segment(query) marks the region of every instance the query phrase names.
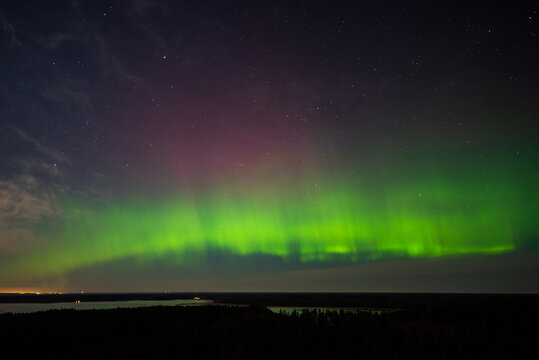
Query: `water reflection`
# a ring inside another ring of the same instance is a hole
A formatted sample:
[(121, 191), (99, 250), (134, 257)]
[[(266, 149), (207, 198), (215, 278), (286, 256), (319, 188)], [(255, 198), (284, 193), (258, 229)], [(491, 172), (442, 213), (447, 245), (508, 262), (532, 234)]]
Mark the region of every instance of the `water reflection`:
[(52, 310), (70, 309), (81, 310), (111, 309), (120, 308), (132, 308), (154, 306), (198, 306), (207, 304), (212, 302), (212, 300), (205, 300), (199, 299), (193, 300), (189, 299), (187, 300), (142, 300), (98, 302), (86, 302), (78, 300), (74, 302), (50, 303), (0, 303), (0, 313), (29, 313), (41, 311)]

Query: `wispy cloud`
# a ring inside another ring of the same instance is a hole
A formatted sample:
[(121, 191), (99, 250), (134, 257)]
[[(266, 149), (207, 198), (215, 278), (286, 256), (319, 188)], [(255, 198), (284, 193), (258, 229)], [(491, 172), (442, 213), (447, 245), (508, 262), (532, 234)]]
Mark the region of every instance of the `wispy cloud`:
[(33, 145), (37, 151), (41, 154), (46, 156), (50, 160), (60, 163), (70, 165), (71, 161), (65, 154), (55, 149), (48, 146), (37, 140), (26, 132), (16, 126), (10, 125), (9, 127), (23, 140)]
[(39, 190), (39, 180), (34, 177), (29, 176), (17, 177), (17, 182), (13, 181), (0, 181), (0, 219), (9, 220), (13, 223), (24, 221), (25, 222), (35, 223), (44, 217), (56, 214), (53, 202), (55, 197), (53, 194)]
[(92, 114), (93, 108), (90, 93), (85, 81), (79, 80), (80, 81), (64, 79), (63, 81), (54, 84), (42, 92), (42, 96), (47, 100), (56, 104), (65, 105), (63, 108), (75, 107), (74, 108), (77, 112), (81, 112), (85, 114)]
[(0, 15), (0, 24), (1, 22), (3, 32), (9, 36), (10, 42), (10, 47), (13, 48), (17, 47), (22, 48), (22, 44), (17, 38), (15, 29), (12, 24), (11, 24), (6, 20), (4, 16)]
[(112, 74), (123, 77), (128, 80), (135, 83), (142, 82), (142, 79), (134, 74), (131, 70), (127, 68), (117, 55), (113, 51), (114, 47), (112, 43), (107, 39), (103, 36), (98, 33), (95, 35), (95, 39), (100, 57), (99, 58), (102, 66), (102, 70), (107, 74)]
[(51, 50), (56, 49), (62, 45), (65, 42), (74, 40), (74, 36), (70, 34), (62, 33), (54, 33), (38, 37), (38, 42), (44, 47)]
[(56, 200), (57, 194), (44, 186), (39, 179), (28, 175), (21, 175), (9, 180), (0, 180), (0, 253), (14, 253), (22, 250), (38, 239), (32, 229), (42, 221), (48, 219), (56, 217), (58, 213), (56, 206)]
[(68, 191), (61, 168), (71, 164), (71, 160), (62, 152), (39, 141), (25, 131), (15, 126), (11, 125), (3, 128), (3, 131), (11, 131), (12, 138), (28, 150), (26, 155), (15, 155), (15, 159), (9, 159), (13, 166), (11, 173), (0, 174), (0, 254), (19, 252), (39, 240), (38, 234), (34, 233), (35, 227), (45, 221), (61, 216), (57, 207), (57, 198)]

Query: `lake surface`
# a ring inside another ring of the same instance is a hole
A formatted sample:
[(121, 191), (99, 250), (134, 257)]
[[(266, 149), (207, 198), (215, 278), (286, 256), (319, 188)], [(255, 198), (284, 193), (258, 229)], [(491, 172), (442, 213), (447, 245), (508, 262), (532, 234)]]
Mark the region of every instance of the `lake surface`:
[[(29, 313), (41, 311), (70, 309), (79, 310), (94, 310), (124, 308), (132, 308), (156, 306), (203, 306), (213, 303), (213, 300), (175, 299), (177, 300), (138, 300), (116, 301), (94, 301), (43, 303), (0, 303), (0, 313)], [(269, 310), (275, 313), (282, 313), (290, 315), (294, 313), (300, 314), (306, 311), (338, 312), (340, 311), (356, 313), (359, 312), (366, 312), (374, 314), (380, 314), (392, 310), (388, 309), (352, 308), (354, 307), (312, 307), (290, 306), (266, 306)], [(221, 305), (232, 306), (227, 304), (219, 304)]]
[(71, 302), (49, 303), (0, 303), (0, 313), (29, 313), (41, 311), (66, 309), (85, 310), (107, 309), (124, 308), (132, 308), (154, 306), (201, 306), (212, 302), (212, 300), (193, 300), (190, 299), (186, 300), (141, 300), (119, 301), (85, 302)]
[(275, 313), (283, 313), (289, 315), (293, 314), (295, 312), (298, 314), (300, 314), (307, 310), (310, 311), (314, 310), (324, 312), (340, 312), (340, 311), (356, 313), (361, 312), (366, 312), (374, 314), (380, 314), (393, 310), (389, 309), (373, 309), (361, 308), (339, 307), (291, 307), (283, 306), (285, 307), (271, 306), (267, 306), (268, 309)]

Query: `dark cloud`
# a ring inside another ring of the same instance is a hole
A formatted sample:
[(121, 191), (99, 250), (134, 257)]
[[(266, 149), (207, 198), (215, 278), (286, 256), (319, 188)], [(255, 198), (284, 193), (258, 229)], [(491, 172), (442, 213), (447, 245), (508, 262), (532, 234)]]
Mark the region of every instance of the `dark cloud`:
[(389, 261), (321, 269), (312, 269), (286, 272), (261, 276), (247, 276), (237, 281), (237, 286), (244, 290), (254, 290), (261, 284), (270, 291), (312, 291), (377, 292), (450, 292), (491, 293), (504, 292), (519, 293), (536, 292), (536, 285), (539, 280), (539, 252), (521, 254), (508, 254), (488, 256), (480, 255), (470, 255), (463, 257), (445, 257), (430, 259), (409, 259), (398, 261)]
[[(142, 282), (148, 291), (258, 291), (262, 288), (266, 291), (319, 292), (406, 292), (523, 293), (536, 292), (536, 285), (539, 280), (539, 252), (524, 254), (507, 254), (488, 256), (445, 257), (433, 259), (411, 259), (360, 264), (346, 266), (340, 265), (319, 267), (308, 265), (304, 267), (300, 264), (282, 267), (283, 263), (278, 259), (264, 259), (260, 256), (237, 257), (231, 254), (220, 259), (218, 265), (214, 264), (208, 268), (204, 264), (204, 259), (196, 257), (196, 261), (202, 261), (198, 266), (179, 264), (166, 256), (156, 258), (151, 262), (138, 258), (128, 258), (77, 269), (69, 274), (65, 280), (65, 288), (71, 291), (87, 290), (114, 291), (137, 291)], [(265, 264), (271, 267), (274, 271), (264, 271)], [(261, 268), (252, 264), (256, 262), (261, 262)], [(283, 271), (274, 272), (276, 267)]]

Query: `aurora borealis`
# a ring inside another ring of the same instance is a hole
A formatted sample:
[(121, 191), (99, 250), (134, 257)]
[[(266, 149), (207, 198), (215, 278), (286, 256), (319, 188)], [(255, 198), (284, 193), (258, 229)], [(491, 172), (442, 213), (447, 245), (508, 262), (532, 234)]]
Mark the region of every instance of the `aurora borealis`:
[(526, 195), (516, 193), (511, 187), (494, 184), (480, 184), (493, 190), (472, 187), (463, 193), (450, 187), (452, 183), (391, 189), (384, 204), (384, 199), (343, 184), (321, 183), (316, 187), (322, 190), (287, 189), (253, 192), (239, 191), (185, 199), (179, 196), (159, 201), (134, 200), (90, 208), (74, 204), (66, 204), (63, 211), (70, 220), (59, 230), (52, 230), (51, 237), (58, 237), (63, 240), (45, 253), (41, 251), (16, 270), (18, 274), (57, 274), (83, 266), (136, 255), (150, 261), (166, 254), (174, 254), (179, 264), (187, 262), (194, 267), (187, 257), (211, 251), (223, 251), (238, 255), (265, 254), (303, 262), (322, 262), (333, 259), (341, 261), (377, 260), (387, 257), (429, 257), (473, 253), (495, 253), (513, 251), (519, 246), (518, 241), (534, 235), (534, 217), (526, 218), (527, 209), (518, 206), (519, 199)]
[[(539, 186), (537, 133), (538, 95), (537, 45), (533, 31), (537, 9), (462, 8), (456, 5), (443, 11), (425, 4), (402, 6), (364, 2), (354, 5), (287, 4), (201, 5), (136, 0), (108, 3), (70, 2), (60, 5), (1, 5), (2, 53), (0, 60), (0, 290), (29, 289), (56, 291), (87, 289), (95, 291), (289, 290), (330, 291), (489, 291), (538, 292), (539, 265), (524, 259), (539, 259)], [(396, 278), (406, 280), (398, 289), (391, 287)], [(448, 27), (436, 26), (443, 19)]]

